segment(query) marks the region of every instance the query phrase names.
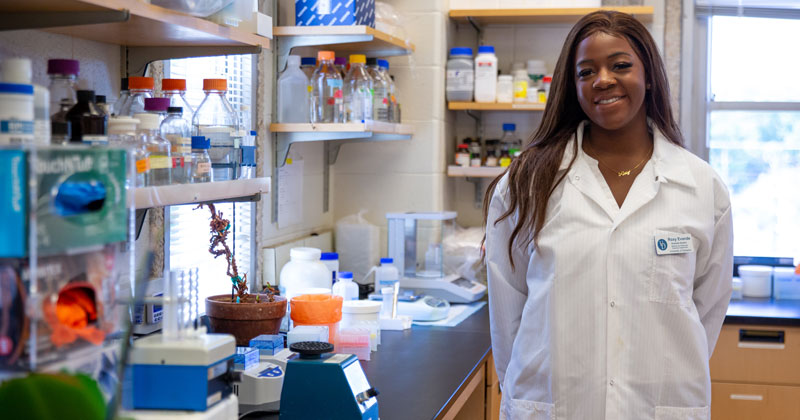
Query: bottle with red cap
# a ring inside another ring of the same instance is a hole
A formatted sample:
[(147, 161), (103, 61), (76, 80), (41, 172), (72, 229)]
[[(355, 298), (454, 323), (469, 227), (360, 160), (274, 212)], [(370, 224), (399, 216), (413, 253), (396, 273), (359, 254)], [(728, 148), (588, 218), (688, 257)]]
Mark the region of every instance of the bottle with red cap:
[(169, 107), (182, 107), (184, 115), (192, 115), (194, 111), (193, 107), (188, 102), (185, 97), (186, 91), (186, 79), (163, 79), (161, 88), (163, 97), (170, 99)]
[(50, 100), (51, 142), (54, 144), (65, 144), (70, 141), (71, 136), (69, 123), (66, 118), (66, 114), (76, 103), (76, 87), (77, 77), (79, 73), (79, 63), (77, 60), (65, 59), (50, 59), (47, 65), (47, 73), (50, 79), (49, 89), (50, 93)]
[(311, 83), (312, 88), (311, 99), (312, 104), (311, 113), (311, 121), (315, 123), (340, 123), (344, 121), (344, 103), (343, 82), (342, 78), (334, 63), (335, 55), (334, 51), (318, 51), (318, 57), (319, 65), (312, 76)]
[(122, 107), (119, 115), (131, 116), (134, 114), (144, 112), (145, 98), (153, 98), (154, 80), (152, 77), (129, 77), (128, 80), (129, 96), (126, 102)]
[(198, 107), (192, 119), (193, 135), (206, 137), (210, 142), (209, 155), (211, 159), (213, 176), (214, 181), (237, 179), (239, 170), (240, 140), (235, 136), (238, 131), (238, 118), (231, 105), (226, 98), (227, 86), (227, 79), (203, 79), (203, 89), (206, 95), (204, 99)]

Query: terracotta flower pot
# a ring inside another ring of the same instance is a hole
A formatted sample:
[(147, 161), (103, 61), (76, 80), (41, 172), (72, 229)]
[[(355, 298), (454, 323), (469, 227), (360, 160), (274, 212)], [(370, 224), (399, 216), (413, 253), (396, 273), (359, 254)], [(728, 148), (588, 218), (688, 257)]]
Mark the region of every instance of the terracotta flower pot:
[(206, 313), (209, 318), (212, 333), (226, 333), (235, 336), (237, 346), (248, 346), (250, 339), (262, 334), (278, 334), (282, 318), (286, 315), (287, 304), (286, 297), (275, 296), (273, 302), (267, 301), (266, 295), (261, 295), (260, 302), (256, 303), (254, 300), (255, 294), (249, 295), (254, 299), (239, 303), (231, 302), (231, 294), (210, 296), (206, 300)]

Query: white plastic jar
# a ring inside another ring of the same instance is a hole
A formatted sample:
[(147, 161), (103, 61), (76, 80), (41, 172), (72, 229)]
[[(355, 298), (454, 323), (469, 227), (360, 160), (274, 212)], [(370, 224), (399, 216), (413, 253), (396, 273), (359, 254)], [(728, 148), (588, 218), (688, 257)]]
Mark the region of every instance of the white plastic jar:
[(7, 144), (29, 144), (33, 143), (34, 137), (34, 89), (33, 85), (9, 83), (0, 83), (0, 145)]
[(475, 58), (475, 81), (474, 98), (476, 102), (494, 103), (496, 99), (497, 87), (497, 79), (498, 63), (493, 46), (480, 46), (478, 50), (478, 54)]
[(450, 56), (446, 65), (446, 97), (447, 101), (472, 101), (474, 88), (474, 68), (472, 52), (472, 48), (462, 47), (455, 47), (450, 49)]
[(773, 269), (771, 266), (749, 265), (742, 265), (738, 267), (739, 277), (743, 283), (742, 293), (744, 297), (750, 297), (763, 298), (770, 297), (772, 293), (772, 277)]
[(496, 102), (501, 103), (511, 103), (513, 99), (514, 95), (513, 78), (511, 75), (499, 75), (497, 81), (497, 85)]
[(327, 267), (320, 260), (321, 252), (318, 248), (301, 247), (290, 249), (290, 261), (283, 266), (280, 275), (279, 289), (282, 296), (285, 296), (288, 300), (312, 288), (320, 290), (325, 289), (329, 294), (331, 290), (331, 274)]

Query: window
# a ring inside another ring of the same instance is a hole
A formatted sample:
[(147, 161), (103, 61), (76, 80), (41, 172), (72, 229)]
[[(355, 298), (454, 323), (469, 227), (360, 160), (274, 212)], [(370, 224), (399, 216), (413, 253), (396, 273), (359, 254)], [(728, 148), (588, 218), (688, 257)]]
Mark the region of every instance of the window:
[[(725, 181), (731, 192), (734, 227), (734, 254), (743, 256), (800, 257), (800, 117), (800, 86), (792, 71), (800, 66), (800, 56), (793, 52), (789, 40), (800, 38), (800, 20), (769, 17), (756, 17), (741, 10), (728, 11), (728, 15), (716, 15), (712, 7), (704, 18), (707, 32), (707, 86), (705, 122), (709, 162)], [(768, 16), (781, 16), (774, 12)]]
[[(174, 268), (184, 268), (199, 267), (199, 283), (200, 313), (204, 312), (203, 301), (208, 295), (231, 293), (231, 283), (226, 276), (227, 264), (223, 257), (215, 258), (208, 252), (210, 233), (209, 229), (210, 213), (207, 207), (195, 210), (195, 205), (169, 207), (169, 267)], [(252, 55), (237, 55), (233, 56), (203, 57), (169, 60), (164, 73), (171, 78), (182, 78), (187, 80), (187, 101), (196, 110), (204, 98), (202, 83), (204, 78), (224, 78), (228, 80), (227, 98), (238, 113), (243, 124), (249, 125), (254, 99), (253, 64)], [(222, 211), (223, 217), (231, 221), (233, 230), (228, 242), (234, 253), (240, 275), (247, 274), (250, 284), (261, 284), (255, 277), (254, 238), (252, 232), (255, 226), (252, 218), (255, 214), (255, 203), (221, 203), (216, 205), (217, 210)]]

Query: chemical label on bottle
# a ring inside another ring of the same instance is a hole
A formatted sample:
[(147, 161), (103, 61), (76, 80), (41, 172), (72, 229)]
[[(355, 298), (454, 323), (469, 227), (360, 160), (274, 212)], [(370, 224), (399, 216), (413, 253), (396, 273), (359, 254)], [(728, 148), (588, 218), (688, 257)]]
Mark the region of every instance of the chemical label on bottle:
[(496, 156), (487, 156), (486, 161), (486, 166), (489, 167), (494, 167), (498, 166), (498, 161)]
[(184, 158), (182, 157), (174, 157), (172, 158), (173, 164), (172, 168), (183, 168), (185, 164)]
[(99, 135), (83, 135), (81, 140), (83, 144), (95, 146), (108, 146), (108, 140), (107, 136)]
[(151, 169), (172, 169), (172, 161), (169, 157), (161, 155), (150, 155), (150, 165)]
[(150, 162), (149, 158), (145, 158), (136, 161), (136, 170), (138, 174), (144, 173), (149, 171), (150, 169)]
[(480, 167), (481, 165), (481, 159), (479, 158), (472, 158), (470, 161), (470, 166), (475, 167)]
[(196, 172), (199, 174), (205, 174), (211, 171), (211, 164), (208, 162), (201, 162), (196, 165)]
[(500, 158), (500, 166), (502, 167), (506, 167), (510, 166), (511, 160), (511, 158), (509, 157), (502, 157), (504, 158)]
[(474, 70), (446, 70), (446, 92), (459, 91), (472, 91), (474, 84)]
[(326, 79), (326, 82), (329, 87), (337, 88), (341, 88), (343, 83), (341, 79), (328, 78), (330, 79)]
[(29, 143), (33, 141), (34, 125), (34, 121), (6, 120), (0, 120), (0, 144), (16, 144)]
[(211, 147), (234, 147), (234, 140), (232, 136), (230, 131), (212, 132), (205, 132), (201, 130), (201, 135), (205, 136), (210, 142)]
[(513, 97), (517, 100), (527, 100), (527, 94), (528, 86), (527, 81), (515, 81), (513, 84)]
[(456, 165), (463, 167), (468, 167), (470, 162), (470, 155), (467, 153), (456, 153), (455, 157), (455, 161)]

